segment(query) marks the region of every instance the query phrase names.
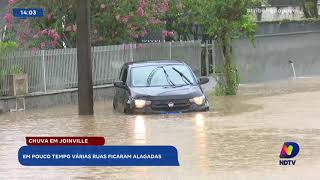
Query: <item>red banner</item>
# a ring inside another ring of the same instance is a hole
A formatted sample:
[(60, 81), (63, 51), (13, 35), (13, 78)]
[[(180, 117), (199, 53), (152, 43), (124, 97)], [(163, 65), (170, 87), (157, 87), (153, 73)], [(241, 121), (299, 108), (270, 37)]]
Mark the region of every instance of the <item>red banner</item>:
[(98, 145), (104, 145), (105, 141), (104, 137), (26, 137), (26, 144), (30, 146), (48, 146), (55, 145), (74, 146), (82, 146), (89, 145), (87, 146)]

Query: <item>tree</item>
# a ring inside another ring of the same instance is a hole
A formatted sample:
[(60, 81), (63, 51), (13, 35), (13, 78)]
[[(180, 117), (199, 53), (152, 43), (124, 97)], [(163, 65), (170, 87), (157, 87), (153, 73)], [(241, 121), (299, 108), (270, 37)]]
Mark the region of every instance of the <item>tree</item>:
[(201, 25), (198, 21), (199, 17), (201, 16), (197, 17), (194, 15), (199, 15), (198, 13), (199, 9), (201, 6), (201, 1), (181, 0), (171, 0), (170, 3), (169, 9), (165, 17), (166, 23), (166, 29), (172, 32), (176, 32), (176, 39), (179, 40), (185, 40), (183, 41), (192, 40), (198, 40), (198, 37), (201, 32), (198, 32), (201, 30), (200, 25)]
[(317, 0), (303, 0), (303, 11), (306, 19), (307, 18), (316, 18), (318, 17), (318, 13)]
[[(246, 10), (260, 4), (262, 0), (182, 0), (183, 10), (184, 17), (177, 22), (186, 23), (191, 23), (200, 25), (203, 32), (210, 38), (216, 40), (222, 55), (222, 67), (219, 67), (223, 74), (222, 82), (219, 86), (221, 95), (235, 95), (238, 87), (239, 81), (237, 74), (237, 70), (234, 64), (232, 54), (232, 41), (233, 37), (243, 34), (251, 41), (253, 40), (253, 36), (256, 29), (256, 24), (253, 20), (252, 15)], [(179, 27), (177, 27), (177, 31), (179, 31)]]
[[(189, 14), (188, 11), (191, 10), (183, 6), (183, 3), (179, 0), (171, 0), (170, 3), (168, 11), (165, 16), (166, 26), (166, 30), (169, 32), (175, 32), (178, 40), (187, 40), (194, 39), (195, 36), (192, 36), (196, 33), (191, 27), (193, 23), (194, 22), (189, 22), (193, 19), (189, 18)], [(168, 40), (172, 40), (174, 38), (171, 36), (175, 34), (165, 34), (163, 35), (168, 35), (166, 39)]]
[[(43, 49), (69, 47), (75, 47), (76, 39), (76, 12), (75, 10), (76, 0), (49, 0), (45, 1), (41, 0), (9, 0), (9, 5), (7, 9), (7, 13), (4, 18), (10, 33), (6, 38), (18, 41), (18, 47), (25, 48)], [(169, 6), (169, 0), (91, 0), (91, 38), (93, 46), (101, 45), (120, 44), (125, 43), (134, 42), (140, 37), (144, 36), (153, 29), (164, 27), (164, 16), (168, 10)], [(15, 7), (42, 7), (46, 13), (44, 18), (26, 19), (14, 19), (11, 13), (11, 9)]]

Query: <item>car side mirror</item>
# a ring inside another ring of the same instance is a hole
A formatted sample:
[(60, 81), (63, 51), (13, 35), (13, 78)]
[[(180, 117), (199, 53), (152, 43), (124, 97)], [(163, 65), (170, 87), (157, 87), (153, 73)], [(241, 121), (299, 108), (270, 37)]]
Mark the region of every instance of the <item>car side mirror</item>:
[(125, 85), (123, 81), (116, 81), (112, 84), (114, 84), (114, 87), (123, 88), (125, 88)]
[(209, 78), (207, 77), (200, 77), (198, 81), (198, 82), (200, 85), (205, 84), (209, 82)]

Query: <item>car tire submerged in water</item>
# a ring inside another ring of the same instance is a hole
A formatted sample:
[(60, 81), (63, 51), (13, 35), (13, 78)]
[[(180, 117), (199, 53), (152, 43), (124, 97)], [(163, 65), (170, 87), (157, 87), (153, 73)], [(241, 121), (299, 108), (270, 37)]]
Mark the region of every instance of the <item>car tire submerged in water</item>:
[(126, 114), (132, 114), (132, 110), (128, 107), (124, 107), (123, 113), (124, 112)]
[(116, 110), (116, 106), (114, 100), (113, 101), (112, 105), (113, 103), (113, 110)]

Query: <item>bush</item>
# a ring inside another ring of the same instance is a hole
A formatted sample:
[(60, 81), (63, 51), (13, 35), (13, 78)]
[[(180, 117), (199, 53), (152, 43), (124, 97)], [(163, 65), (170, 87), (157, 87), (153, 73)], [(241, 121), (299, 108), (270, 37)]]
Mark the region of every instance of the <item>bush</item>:
[(231, 79), (230, 87), (227, 87), (224, 75), (223, 68), (221, 67), (213, 67), (213, 76), (215, 79), (217, 83), (214, 90), (214, 95), (219, 96), (231, 95), (236, 94), (240, 81), (240, 77), (237, 69), (236, 66), (233, 65), (229, 73), (230, 81)]
[(0, 55), (3, 55), (10, 52), (14, 51), (17, 47), (16, 43), (11, 41), (7, 41), (9, 42), (0, 42)]
[[(7, 69), (2, 69), (4, 68), (0, 67), (0, 96), (3, 95), (4, 95), (4, 86), (6, 78), (7, 75), (14, 74), (20, 74), (24, 73), (22, 68), (20, 66), (16, 65), (12, 65)], [(9, 42), (0, 42), (0, 56), (2, 56), (15, 50), (16, 50), (17, 46), (15, 42), (7, 41)], [(1, 63), (2, 59), (0, 59), (0, 65)]]
[(16, 65), (11, 65), (9, 69), (0, 69), (0, 96), (5, 95), (4, 92), (4, 87), (5, 89), (4, 85), (6, 81), (6, 79), (8, 75), (12, 75), (15, 74), (13, 75), (23, 74), (24, 72), (22, 68), (20, 66)]

